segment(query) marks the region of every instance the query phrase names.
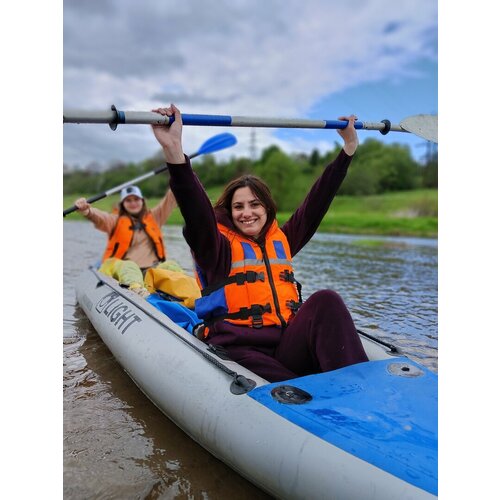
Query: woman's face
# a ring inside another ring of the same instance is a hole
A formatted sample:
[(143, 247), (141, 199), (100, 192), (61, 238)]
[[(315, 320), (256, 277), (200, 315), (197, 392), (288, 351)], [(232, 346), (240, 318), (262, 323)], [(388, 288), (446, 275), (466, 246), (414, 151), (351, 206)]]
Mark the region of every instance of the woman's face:
[(234, 225), (238, 228), (240, 232), (249, 237), (258, 237), (267, 221), (267, 212), (261, 201), (256, 197), (249, 187), (243, 187), (236, 190), (233, 195), (231, 206), (232, 218)]
[(137, 196), (133, 195), (128, 195), (123, 201), (123, 205), (126, 211), (131, 215), (137, 215), (141, 212), (143, 205), (143, 199)]

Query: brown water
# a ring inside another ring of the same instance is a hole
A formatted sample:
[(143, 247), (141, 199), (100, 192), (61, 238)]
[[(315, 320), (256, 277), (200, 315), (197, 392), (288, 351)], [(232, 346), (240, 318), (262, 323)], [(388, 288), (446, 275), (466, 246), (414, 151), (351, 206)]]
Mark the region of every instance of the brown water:
[[(265, 499), (269, 497), (197, 445), (164, 416), (137, 388), (116, 362), (76, 303), (74, 284), (81, 271), (98, 260), (105, 245), (105, 235), (96, 231), (90, 223), (64, 221), (64, 499), (235, 499)], [(411, 357), (437, 372), (437, 242), (433, 240), (420, 240), (393, 238), (377, 239), (382, 244), (366, 245), (365, 238), (321, 234), (316, 236), (295, 260), (297, 278), (304, 283), (304, 298), (319, 288), (334, 288), (341, 294), (348, 305), (359, 328), (400, 346)], [(181, 233), (181, 228), (167, 226), (165, 233), (170, 258), (176, 259), (188, 272), (192, 269), (190, 255)]]

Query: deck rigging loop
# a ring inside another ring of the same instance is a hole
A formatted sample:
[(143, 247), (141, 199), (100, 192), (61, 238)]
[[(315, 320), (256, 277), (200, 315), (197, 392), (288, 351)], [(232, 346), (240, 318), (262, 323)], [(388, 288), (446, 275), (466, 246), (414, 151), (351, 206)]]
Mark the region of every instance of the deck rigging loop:
[(240, 374), (235, 373), (233, 381), (230, 387), (231, 393), (238, 395), (245, 394), (252, 390), (252, 389), (256, 387), (256, 383), (254, 380), (246, 378), (246, 377)]

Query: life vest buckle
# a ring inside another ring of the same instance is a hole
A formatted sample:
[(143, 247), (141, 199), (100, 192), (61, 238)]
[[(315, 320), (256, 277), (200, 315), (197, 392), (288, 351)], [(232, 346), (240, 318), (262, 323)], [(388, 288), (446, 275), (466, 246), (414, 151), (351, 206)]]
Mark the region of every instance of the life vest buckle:
[(287, 307), (292, 310), (293, 313), (295, 313), (298, 311), (302, 304), (303, 303), (292, 300), (288, 300), (286, 303)]
[(252, 327), (258, 329), (263, 327), (263, 314), (266, 312), (271, 312), (271, 306), (268, 302), (267, 304), (263, 306), (258, 304), (254, 304), (249, 308), (243, 308), (248, 310), (248, 316), (252, 318)]
[(262, 328), (263, 326), (263, 319), (262, 315), (257, 315), (259, 316), (252, 316), (252, 327), (258, 329)]
[(238, 273), (234, 275), (234, 280), (237, 285), (243, 285), (246, 283), (254, 283), (258, 280), (264, 282), (265, 280), (264, 273), (262, 272), (258, 273), (250, 270), (245, 273)]
[(259, 272), (261, 273), (255, 273), (256, 275), (256, 281), (259, 280), (257, 281), (265, 282), (265, 276), (264, 272)]
[(293, 283), (296, 281), (294, 277), (294, 273), (289, 271), (290, 270), (285, 270), (280, 272), (280, 279), (286, 282), (290, 282)]

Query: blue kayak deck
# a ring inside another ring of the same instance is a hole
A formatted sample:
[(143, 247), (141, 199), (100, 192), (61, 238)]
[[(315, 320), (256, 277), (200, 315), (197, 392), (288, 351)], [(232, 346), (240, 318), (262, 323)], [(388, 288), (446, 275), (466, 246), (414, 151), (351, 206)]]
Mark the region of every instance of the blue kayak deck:
[[(435, 374), (405, 357), (361, 363), (330, 372), (317, 374), (259, 387), (250, 392), (249, 396), (284, 418), (337, 447), (415, 486), (437, 495), (437, 484), (438, 380)], [(271, 393), (272, 389), (283, 385), (296, 387), (312, 395), (312, 400), (302, 404), (285, 404), (274, 399)]]

